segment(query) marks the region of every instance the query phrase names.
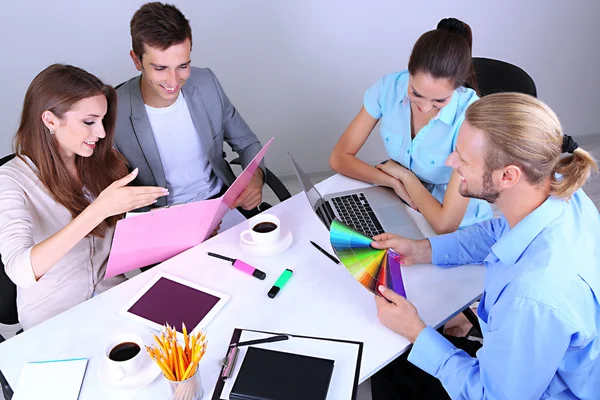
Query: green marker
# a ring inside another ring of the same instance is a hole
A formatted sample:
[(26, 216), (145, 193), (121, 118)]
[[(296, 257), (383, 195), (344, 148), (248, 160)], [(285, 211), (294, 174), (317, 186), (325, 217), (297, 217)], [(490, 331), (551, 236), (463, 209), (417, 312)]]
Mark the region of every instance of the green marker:
[(293, 275), (293, 271), (289, 269), (285, 269), (287, 270), (284, 270), (268, 293), (268, 298), (273, 298), (277, 295), (287, 282), (292, 276)]

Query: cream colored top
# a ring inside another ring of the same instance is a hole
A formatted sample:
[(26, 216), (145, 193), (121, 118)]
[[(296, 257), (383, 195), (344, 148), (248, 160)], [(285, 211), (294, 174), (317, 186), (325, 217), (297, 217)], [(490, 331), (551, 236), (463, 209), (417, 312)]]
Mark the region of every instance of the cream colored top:
[(124, 281), (124, 275), (104, 280), (114, 229), (108, 229), (104, 238), (87, 236), (78, 243), (44, 275), (36, 281), (29, 256), (34, 245), (43, 241), (65, 227), (72, 219), (70, 212), (62, 205), (54, 200), (50, 193), (37, 177), (35, 165), (26, 157), (27, 163), (16, 157), (0, 168), (0, 254), (8, 276), (17, 286), (17, 304), (20, 323), (24, 329), (28, 329)]

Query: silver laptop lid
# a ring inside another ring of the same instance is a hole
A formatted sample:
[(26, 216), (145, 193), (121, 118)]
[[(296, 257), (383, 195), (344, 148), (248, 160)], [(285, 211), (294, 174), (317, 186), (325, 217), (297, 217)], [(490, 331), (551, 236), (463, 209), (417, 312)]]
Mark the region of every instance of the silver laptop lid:
[(313, 210), (326, 227), (329, 229), (332, 221), (335, 217), (334, 213), (329, 207), (329, 205), (323, 198), (304, 171), (299, 166), (291, 154), (287, 152), (293, 168), (302, 188), (306, 195)]

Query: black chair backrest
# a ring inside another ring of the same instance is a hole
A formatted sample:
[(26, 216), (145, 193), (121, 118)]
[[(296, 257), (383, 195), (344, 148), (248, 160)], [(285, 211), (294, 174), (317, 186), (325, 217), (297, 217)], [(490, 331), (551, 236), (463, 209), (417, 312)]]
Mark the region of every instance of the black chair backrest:
[[(0, 323), (8, 325), (13, 325), (18, 323), (18, 317), (16, 301), (17, 293), (16, 286), (6, 274), (5, 269), (0, 256)], [(15, 157), (15, 154), (11, 154), (0, 159), (0, 167)]]
[[(2, 389), (3, 397), (6, 400), (11, 400), (13, 396), (13, 391), (2, 372), (0, 370), (0, 385)], [(4, 342), (5, 338), (1, 335), (0, 336), (0, 343)]]
[(485, 58), (474, 57), (473, 62), (477, 81), (481, 96), (502, 92), (517, 92), (531, 95), (537, 98), (537, 92), (535, 83), (528, 73), (519, 67), (503, 61)]

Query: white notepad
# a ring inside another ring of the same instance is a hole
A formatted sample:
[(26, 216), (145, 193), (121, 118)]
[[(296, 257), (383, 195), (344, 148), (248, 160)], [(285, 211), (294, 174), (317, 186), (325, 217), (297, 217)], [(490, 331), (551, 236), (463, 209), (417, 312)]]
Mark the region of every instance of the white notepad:
[(14, 392), (13, 400), (36, 400), (40, 399), (55, 400), (77, 400), (80, 392), (88, 361), (87, 359), (72, 359), (68, 360), (57, 360), (51, 361), (33, 362), (25, 364), (21, 372), (17, 386)]

